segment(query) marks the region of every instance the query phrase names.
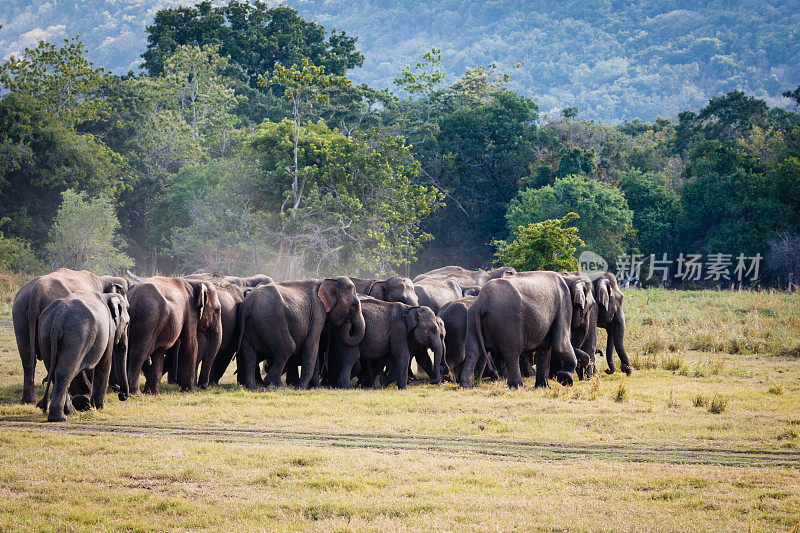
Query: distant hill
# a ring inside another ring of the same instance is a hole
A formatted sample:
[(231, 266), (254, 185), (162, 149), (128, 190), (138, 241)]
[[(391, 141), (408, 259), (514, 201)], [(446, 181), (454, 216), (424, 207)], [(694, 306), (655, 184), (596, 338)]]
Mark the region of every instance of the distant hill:
[[(386, 88), (404, 65), (415, 62), (425, 50), (435, 47), (443, 49), (444, 67), (451, 75), (460, 75), (466, 67), (496, 61), (507, 70), (520, 59), (526, 62), (513, 76), (512, 87), (536, 98), (543, 112), (578, 105), (582, 117), (614, 122), (628, 118), (654, 119), (657, 115), (670, 116), (683, 109), (700, 107), (711, 97), (737, 88), (765, 99), (773, 105), (784, 103), (779, 93), (800, 86), (800, 14), (796, 0), (772, 0), (765, 2), (726, 0), (709, 1), (537, 0), (291, 0), (284, 2), (328, 28), (338, 27), (359, 38), (359, 45), (366, 58), (363, 68), (350, 72), (353, 79)], [(172, 0), (3, 0), (4, 26), (0, 31), (0, 56), (7, 57), (42, 39), (54, 39), (79, 34), (88, 46), (93, 60), (121, 74), (136, 66), (147, 44), (144, 29), (159, 8), (194, 2)]]

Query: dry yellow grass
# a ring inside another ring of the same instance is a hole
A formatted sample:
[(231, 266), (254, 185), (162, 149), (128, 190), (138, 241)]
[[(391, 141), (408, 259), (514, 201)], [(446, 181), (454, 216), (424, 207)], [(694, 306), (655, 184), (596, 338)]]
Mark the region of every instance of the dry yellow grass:
[[(794, 356), (800, 337), (796, 295), (769, 293), (627, 291), (628, 351), (641, 362), (630, 378), (618, 373), (566, 387), (510, 390), (501, 383), (488, 383), (466, 391), (453, 386), (412, 385), (408, 390), (275, 390), (252, 392), (239, 389), (230, 373), (220, 388), (184, 395), (167, 385), (160, 397), (138, 397), (121, 403), (112, 395), (105, 410), (79, 414), (65, 425), (46, 424), (40, 410), (19, 404), (22, 376), (9, 316), (0, 315), (0, 530), (194, 529), (371, 530), (743, 530), (791, 530), (800, 520), (800, 358)], [(709, 411), (715, 395), (718, 400), (715, 414)]]

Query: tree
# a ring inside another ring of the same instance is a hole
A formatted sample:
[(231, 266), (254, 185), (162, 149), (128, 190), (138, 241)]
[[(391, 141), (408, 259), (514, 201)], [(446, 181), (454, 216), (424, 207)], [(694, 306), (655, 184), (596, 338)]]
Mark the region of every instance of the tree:
[(577, 227), (562, 227), (566, 224), (580, 218), (576, 213), (571, 212), (560, 219), (551, 219), (518, 227), (514, 230), (511, 242), (501, 240), (492, 242), (496, 248), (495, 257), (495, 264), (513, 267), (519, 271), (547, 270), (554, 271), (576, 271), (578, 267), (575, 255), (578, 247), (584, 246), (584, 242), (579, 238)]
[(633, 227), (636, 232), (640, 251), (645, 254), (661, 254), (666, 253), (672, 258), (677, 251), (677, 226), (680, 215), (680, 198), (668, 184), (665, 177), (652, 173), (646, 173), (636, 170), (632, 170), (619, 176), (620, 188), (624, 193), (629, 207), (633, 213)]
[(101, 67), (96, 68), (85, 57), (86, 50), (82, 42), (76, 38), (64, 40), (64, 44), (60, 48), (51, 42), (40, 41), (36, 48), (25, 50), (21, 58), (11, 57), (0, 66), (0, 84), (4, 91), (20, 95), (25, 98), (46, 114), (61, 122), (67, 128), (71, 128), (79, 124), (99, 120), (109, 111), (103, 91), (112, 81), (111, 75)]
[(622, 192), (612, 185), (578, 175), (574, 175), (556, 179), (553, 185), (537, 189), (528, 188), (522, 191), (509, 203), (506, 218), (510, 230), (534, 222), (563, 217), (571, 212), (577, 213), (580, 218), (576, 225), (588, 248), (606, 258), (612, 259), (624, 251), (633, 234), (632, 221), (634, 217)]
[(248, 157), (257, 160), (259, 170), (254, 174), (253, 207), (270, 217), (271, 237), (279, 251), (277, 277), (315, 276), (347, 272), (389, 273), (404, 263), (412, 262), (420, 244), (431, 237), (420, 228), (422, 219), (440, 206), (441, 196), (434, 189), (416, 184), (419, 168), (409, 148), (402, 138), (381, 131), (357, 132), (348, 137), (320, 122), (303, 124), (299, 137), (298, 150), (298, 168), (304, 168), (305, 183), (303, 199), (296, 209), (286, 202), (292, 198), (293, 176), (284, 169), (293, 167), (294, 122), (287, 119), (279, 123), (265, 122), (247, 139)]
[(326, 75), (324, 66), (316, 66), (310, 63), (309, 58), (302, 58), (300, 64), (287, 67), (278, 64), (270, 76), (260, 78), (258, 83), (262, 86), (273, 84), (283, 88), (285, 96), (291, 100), (293, 121), (292, 135), (293, 147), (293, 165), (287, 169), (292, 179), (292, 192), (291, 197), (287, 197), (281, 206), (281, 213), (285, 212), (291, 199), (291, 205), (290, 209), (297, 210), (302, 200), (309, 169), (304, 170), (302, 178), (298, 164), (298, 152), (300, 132), (304, 113), (311, 110), (316, 105), (328, 104), (329, 98), (325, 91), (329, 86), (346, 86), (351, 83), (346, 77)]
[(0, 212), (10, 219), (5, 226), (10, 235), (40, 246), (45, 240), (58, 204), (60, 193), (70, 187), (94, 195), (115, 193), (127, 178), (127, 168), (121, 156), (111, 150), (96, 136), (85, 131), (106, 115), (109, 107), (105, 93), (115, 83), (102, 68), (95, 68), (84, 56), (85, 50), (81, 42), (76, 39), (66, 41), (61, 48), (42, 41), (35, 49), (26, 49), (21, 59), (13, 57), (0, 65), (0, 82), (3, 92), (0, 102)]
[(323, 66), (331, 75), (344, 75), (347, 70), (362, 65), (364, 57), (356, 50), (356, 39), (341, 31), (333, 30), (327, 38), (325, 27), (302, 19), (295, 10), (287, 6), (269, 7), (267, 3), (256, 0), (252, 3), (230, 0), (227, 5), (216, 7), (209, 1), (200, 2), (196, 6), (163, 9), (157, 12), (152, 25), (147, 27), (148, 37), (148, 48), (142, 55), (144, 62), (143, 66), (150, 75), (161, 75), (167, 60), (182, 44), (203, 47), (212, 44), (219, 45), (221, 55), (230, 57), (231, 61), (241, 66), (248, 75), (251, 86), (255, 87), (259, 79), (280, 65), (286, 67), (300, 64), (304, 57), (314, 65)]
[(85, 194), (68, 189), (62, 195), (62, 202), (58, 210), (50, 235), (50, 240), (46, 245), (54, 269), (65, 267), (78, 270), (85, 269), (101, 272), (119, 272), (132, 266), (133, 262), (128, 256), (119, 251), (119, 241), (115, 234), (120, 226), (110, 199), (106, 197), (87, 198)]

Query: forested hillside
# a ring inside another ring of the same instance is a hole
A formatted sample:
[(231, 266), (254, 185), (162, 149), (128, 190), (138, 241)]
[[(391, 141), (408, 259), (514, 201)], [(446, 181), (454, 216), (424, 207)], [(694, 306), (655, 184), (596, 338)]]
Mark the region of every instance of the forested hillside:
[[(358, 37), (358, 47), (365, 57), (364, 66), (350, 72), (351, 79), (378, 87), (390, 87), (399, 70), (433, 47), (443, 49), (443, 69), (454, 81), (467, 67), (495, 62), (507, 70), (521, 60), (525, 63), (516, 70), (509, 86), (521, 94), (534, 97), (543, 113), (577, 105), (582, 118), (616, 121), (637, 118), (653, 121), (657, 116), (673, 116), (683, 109), (698, 109), (713, 96), (737, 89), (766, 100), (770, 105), (786, 105), (779, 93), (800, 83), (800, 10), (793, 0), (772, 0), (767, 2), (725, 1), (611, 1), (433, 0), (429, 1), (287, 0), (305, 18)], [(160, 7), (192, 4), (175, 0), (36, 0), (4, 0), (4, 28), (0, 30), (0, 57), (19, 52), (40, 40), (80, 35), (92, 60), (121, 74), (136, 67), (146, 43), (145, 27)]]
[[(359, 51), (357, 36), (321, 25), (289, 7), (231, 0), (219, 6), (208, 3), (159, 10), (147, 28), (140, 71), (120, 76), (88, 62), (93, 51), (78, 39), (42, 41), (0, 64), (0, 268), (36, 272), (61, 266), (109, 271), (133, 266), (140, 272), (268, 272), (277, 278), (423, 271), (446, 263), (485, 268), (495, 262), (526, 270), (576, 268), (576, 254), (589, 250), (617, 267), (630, 266), (629, 278), (661, 272), (655, 280), (718, 284), (765, 279), (782, 285), (800, 282), (800, 85), (781, 85), (784, 107), (725, 85), (725, 76), (709, 73), (711, 97), (663, 110), (673, 117), (612, 123), (587, 119), (574, 104), (544, 118), (545, 107), (526, 91), (514, 87), (521, 74), (483, 57), (455, 63), (447, 50), (429, 49), (391, 72), (391, 91), (356, 80), (373, 57)], [(752, 79), (770, 83), (766, 69)], [(784, 37), (784, 50), (798, 44)], [(396, 50), (386, 41), (380, 50)]]

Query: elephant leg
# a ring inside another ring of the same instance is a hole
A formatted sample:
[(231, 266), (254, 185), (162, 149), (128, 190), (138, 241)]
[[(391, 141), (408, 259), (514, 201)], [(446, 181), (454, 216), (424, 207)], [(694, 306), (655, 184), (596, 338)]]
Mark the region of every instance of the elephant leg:
[(163, 375), (163, 367), (165, 350), (160, 348), (150, 356), (151, 364), (143, 368), (143, 372), (145, 377), (144, 393), (158, 395), (159, 391), (158, 385)]
[(167, 377), (167, 382), (170, 384), (178, 384), (179, 369), (178, 364), (179, 357), (178, 357), (180, 346), (180, 338), (174, 345), (165, 351), (164, 365), (162, 366), (166, 369)]
[(520, 364), (520, 356), (511, 354), (503, 354), (503, 356), (506, 366), (508, 387), (513, 388), (517, 388), (523, 386)]
[(92, 391), (91, 404), (97, 409), (102, 409), (104, 406), (104, 401), (108, 387), (112, 361), (112, 355), (110, 350), (98, 363), (95, 367), (93, 372)]
[(548, 387), (548, 379), (550, 375), (550, 366), (551, 356), (550, 349), (544, 348), (540, 348), (535, 351), (534, 359), (536, 367), (536, 376), (535, 387)]
[(381, 373), (380, 380), (382, 387), (386, 387), (395, 381), (397, 377), (396, 364), (394, 360), (390, 360), (386, 363), (385, 367)]
[(408, 381), (408, 371), (410, 363), (410, 353), (405, 345), (398, 350), (396, 354), (396, 362), (395, 366), (396, 370), (396, 379), (397, 385), (400, 390), (406, 389)]
[(534, 375), (534, 372), (530, 355), (530, 353), (524, 353), (520, 359), (522, 376), (525, 377), (530, 377)]
[(237, 358), (237, 381), (248, 389), (255, 389), (257, 385), (256, 374), (260, 375), (260, 370), (255, 349), (252, 344), (249, 338), (245, 337), (242, 341), (236, 356)]
[(276, 339), (272, 347), (273, 360), (266, 377), (266, 385), (271, 385), (279, 387), (282, 386), (282, 376), (287, 363), (296, 349), (296, 344), (287, 331)]
[(606, 370), (606, 374), (613, 374), (616, 369), (614, 360), (613, 356), (614, 350), (614, 341), (611, 332), (607, 329), (607, 343), (606, 358), (608, 367)]
[(93, 386), (92, 370), (84, 370), (79, 372), (72, 381), (68, 389), (69, 394), (71, 397), (74, 408), (79, 411), (85, 411), (91, 409), (92, 405), (91, 394)]
[(426, 348), (419, 348), (414, 350), (413, 356), (417, 363), (418, 367), (422, 369), (428, 376), (432, 381), (434, 374), (433, 364)]
[(348, 389), (352, 388), (351, 379), (353, 368), (360, 356), (360, 350), (358, 346), (341, 346), (341, 365), (338, 377), (337, 388)]
[(559, 358), (561, 363), (561, 367), (560, 371), (556, 373), (556, 379), (563, 385), (573, 385), (572, 373), (577, 369), (577, 359), (574, 350), (571, 344), (571, 340), (569, 332), (569, 328), (559, 328), (553, 332), (553, 336), (551, 350), (554, 356)]
[(48, 413), (48, 421), (54, 422), (66, 420), (68, 412), (73, 409), (71, 403), (68, 393), (68, 387), (72, 380), (74, 373), (70, 371), (71, 369), (63, 368), (68, 365), (62, 365), (62, 361), (58, 361), (58, 368), (50, 369), (53, 374), (52, 380), (53, 388), (53, 395), (50, 402)]
[(300, 380), (300, 375), (298, 362), (296, 357), (291, 357), (284, 368), (286, 376), (286, 382), (287, 386), (291, 386), (295, 387), (299, 384)]
[(575, 355), (578, 361), (577, 372), (579, 380), (583, 380), (584, 376), (588, 379), (592, 375), (591, 366), (592, 362), (591, 358), (587, 353), (582, 350), (578, 348), (574, 348)]
[(178, 367), (179, 371), (178, 378), (178, 383), (182, 391), (195, 391), (195, 382), (198, 352), (198, 345), (197, 332), (189, 330), (184, 332), (179, 341), (180, 345), (178, 352)]
[(308, 389), (316, 367), (319, 349), (319, 343), (317, 339), (313, 341), (307, 341), (302, 350), (301, 367), (300, 382), (299, 380), (298, 388), (303, 390)]

